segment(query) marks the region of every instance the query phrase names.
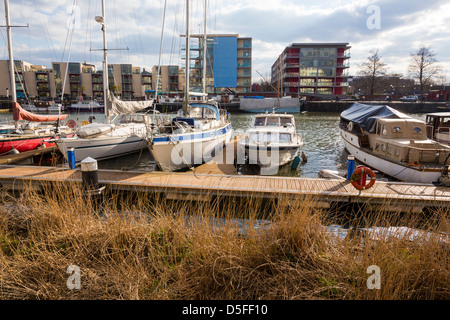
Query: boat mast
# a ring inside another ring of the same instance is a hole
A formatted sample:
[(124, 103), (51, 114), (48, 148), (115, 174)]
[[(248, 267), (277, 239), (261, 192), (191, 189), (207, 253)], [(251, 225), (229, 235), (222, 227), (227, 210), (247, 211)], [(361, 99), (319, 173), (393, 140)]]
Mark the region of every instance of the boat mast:
[[(17, 101), (16, 90), (14, 64), (12, 45), (11, 27), (10, 25), (9, 4), (9, 0), (4, 0), (5, 12), (6, 22), (6, 26), (8, 45), (9, 60), (10, 78), (10, 83), (12, 99), (13, 107), (14, 109), (14, 103), (18, 102)], [(18, 122), (16, 119), (15, 122), (16, 130), (18, 127)]]
[(207, 102), (206, 81), (206, 75), (207, 67), (206, 69), (207, 43), (207, 31), (206, 33), (207, 23), (206, 17), (207, 9), (207, 0), (205, 0), (204, 3), (205, 7), (204, 14), (204, 30), (203, 49), (203, 94), (205, 94), (204, 98), (205, 102)]
[(188, 116), (189, 102), (189, 92), (190, 62), (190, 42), (189, 21), (189, 0), (186, 0), (186, 47), (185, 68), (185, 98), (183, 104), (183, 116)]
[(104, 109), (105, 117), (109, 123), (110, 121), (109, 116), (109, 112), (107, 106), (109, 88), (108, 79), (109, 72), (108, 67), (107, 56), (107, 52), (106, 29), (106, 19), (105, 0), (102, 0), (102, 15), (101, 17), (97, 17), (95, 18), (97, 22), (98, 22), (102, 25), (103, 39), (103, 50), (104, 54), (103, 69), (103, 83), (104, 105)]

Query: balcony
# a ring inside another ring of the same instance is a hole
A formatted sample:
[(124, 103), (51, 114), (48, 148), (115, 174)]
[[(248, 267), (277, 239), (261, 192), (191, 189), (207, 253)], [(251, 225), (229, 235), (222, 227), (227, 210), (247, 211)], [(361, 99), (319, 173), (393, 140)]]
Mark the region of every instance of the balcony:
[(337, 63), (336, 66), (338, 68), (348, 68), (350, 67), (349, 63)]
[(298, 72), (286, 72), (288, 73), (284, 73), (283, 76), (284, 78), (289, 77), (299, 77), (300, 75), (300, 73)]
[(351, 57), (351, 55), (348, 51), (348, 53), (338, 53), (337, 56), (339, 58), (344, 58), (346, 59)]
[(300, 53), (299, 52), (297, 53), (287, 53), (283, 55), (283, 59), (292, 58), (298, 58), (300, 57)]
[(284, 82), (284, 86), (287, 87), (298, 87), (301, 85), (297, 82)]
[(289, 67), (299, 68), (300, 66), (300, 64), (298, 63), (285, 63), (283, 66), (283, 68), (291, 68)]

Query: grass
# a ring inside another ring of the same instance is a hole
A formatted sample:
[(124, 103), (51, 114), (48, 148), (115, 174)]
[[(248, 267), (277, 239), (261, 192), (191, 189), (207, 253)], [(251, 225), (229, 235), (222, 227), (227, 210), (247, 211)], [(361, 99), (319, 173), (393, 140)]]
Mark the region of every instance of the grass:
[[(88, 198), (75, 187), (52, 185), (38, 193), (30, 189), (16, 196), (3, 192), (0, 197), (0, 299), (169, 299), (173, 300), (208, 299), (244, 300), (273, 299), (329, 299), (350, 300), (373, 299), (381, 300), (402, 299), (446, 299), (450, 298), (448, 257), (449, 243), (442, 242), (442, 234), (449, 235), (448, 211), (441, 209), (432, 210), (426, 214), (408, 215), (388, 212), (388, 203), (369, 213), (361, 209), (346, 210), (345, 221), (352, 231), (345, 237), (336, 237), (325, 226), (334, 223), (342, 224), (339, 207), (332, 212), (314, 209), (315, 198), (299, 201), (263, 201), (257, 198), (242, 200), (230, 198), (215, 198), (208, 202), (169, 201), (157, 195), (139, 194), (110, 194), (100, 201)], [(401, 226), (425, 231), (415, 241), (380, 233), (376, 241), (370, 235), (373, 226), (386, 227)], [(70, 290), (66, 284), (70, 276), (66, 268), (77, 265), (81, 273), (81, 289)], [(368, 289), (367, 281), (371, 274), (366, 271), (373, 264), (380, 268), (381, 289)], [(258, 224), (260, 217), (269, 220), (269, 224)], [(361, 228), (369, 231), (355, 232)]]

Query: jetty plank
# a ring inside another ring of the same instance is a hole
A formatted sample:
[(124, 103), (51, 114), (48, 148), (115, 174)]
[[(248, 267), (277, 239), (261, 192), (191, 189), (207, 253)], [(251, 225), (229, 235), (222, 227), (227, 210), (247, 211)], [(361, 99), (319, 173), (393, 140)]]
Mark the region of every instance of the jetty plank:
[[(389, 201), (395, 205), (415, 206), (420, 207), (428, 205), (450, 207), (450, 188), (425, 184), (411, 184), (399, 182), (391, 182), (377, 181), (373, 187), (367, 190), (360, 191), (355, 189), (348, 180), (340, 179), (331, 179), (267, 176), (255, 176), (212, 174), (152, 172), (142, 172), (107, 170), (98, 170), (99, 183), (111, 190), (144, 191), (171, 194), (183, 194), (216, 195), (246, 197), (284, 198), (297, 199), (301, 197), (309, 196), (321, 202), (331, 202), (335, 201), (344, 202), (373, 203)], [(0, 170), (0, 184), (7, 189), (20, 189), (20, 185), (33, 184), (37, 186), (50, 182), (55, 182), (71, 184), (76, 183), (81, 184), (81, 171), (64, 168), (28, 166), (15, 166), (1, 165)]]

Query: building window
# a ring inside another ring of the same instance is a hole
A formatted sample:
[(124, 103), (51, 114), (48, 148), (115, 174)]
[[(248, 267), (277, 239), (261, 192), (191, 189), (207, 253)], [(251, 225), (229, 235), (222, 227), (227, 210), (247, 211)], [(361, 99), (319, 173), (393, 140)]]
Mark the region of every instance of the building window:
[(333, 93), (332, 88), (317, 88), (318, 95), (319, 94), (331, 94)]
[(305, 67), (304, 68), (300, 68), (300, 76), (317, 76), (317, 68), (313, 68)]

